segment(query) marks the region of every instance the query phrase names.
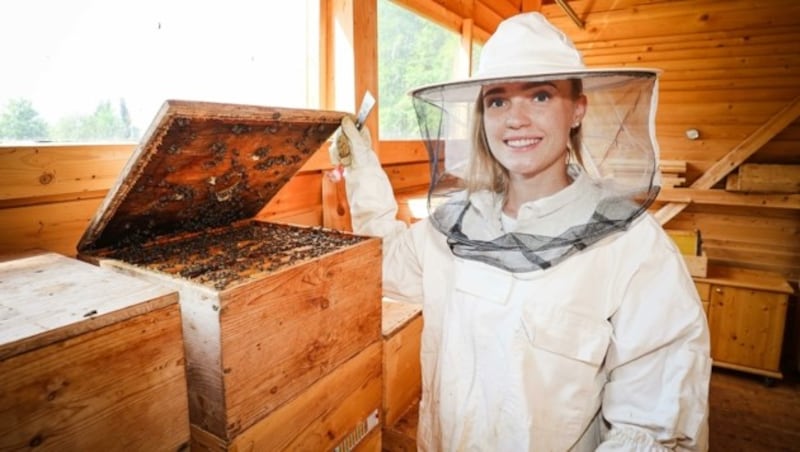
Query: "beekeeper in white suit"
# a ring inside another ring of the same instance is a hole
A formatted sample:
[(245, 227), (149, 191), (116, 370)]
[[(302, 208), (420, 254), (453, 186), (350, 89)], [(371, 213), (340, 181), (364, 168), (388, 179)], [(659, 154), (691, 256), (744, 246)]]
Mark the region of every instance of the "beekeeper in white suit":
[(657, 94), (657, 71), (642, 69), (587, 69), (570, 40), (538, 13), (525, 13), (504, 21), (483, 48), (478, 71), (471, 79), (418, 88), (411, 93), (431, 158), (430, 216), (408, 228), (396, 219), (396, 204), (387, 178), (370, 146), (369, 130), (357, 130), (346, 117), (330, 151), (334, 163), (345, 163), (346, 188), (355, 232), (384, 238), (384, 289), (386, 296), (423, 302), (424, 327), (421, 356), (423, 384), (417, 442), (422, 451), (646, 451), (707, 449), (707, 397), (710, 374), (709, 335), (700, 301), (679, 252), (657, 222), (645, 211), (659, 191), (658, 150), (653, 128)]

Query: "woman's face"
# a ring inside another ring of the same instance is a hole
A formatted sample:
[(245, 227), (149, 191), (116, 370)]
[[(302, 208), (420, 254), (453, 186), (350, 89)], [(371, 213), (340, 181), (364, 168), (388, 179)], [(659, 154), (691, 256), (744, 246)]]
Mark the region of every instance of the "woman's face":
[(561, 177), (565, 174), (567, 145), (571, 128), (582, 120), (586, 106), (586, 98), (582, 95), (575, 99), (572, 90), (572, 82), (565, 80), (540, 82), (517, 82), (485, 86), (483, 90), (484, 129), (491, 153), (508, 171), (511, 178), (530, 178), (548, 175)]

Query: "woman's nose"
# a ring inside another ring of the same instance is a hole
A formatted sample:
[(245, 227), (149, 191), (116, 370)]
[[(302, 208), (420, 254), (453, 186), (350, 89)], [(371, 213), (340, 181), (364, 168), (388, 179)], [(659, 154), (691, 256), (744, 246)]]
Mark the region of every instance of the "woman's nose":
[(514, 128), (518, 128), (527, 125), (530, 119), (529, 114), (523, 103), (512, 101), (506, 113), (505, 123), (507, 127)]

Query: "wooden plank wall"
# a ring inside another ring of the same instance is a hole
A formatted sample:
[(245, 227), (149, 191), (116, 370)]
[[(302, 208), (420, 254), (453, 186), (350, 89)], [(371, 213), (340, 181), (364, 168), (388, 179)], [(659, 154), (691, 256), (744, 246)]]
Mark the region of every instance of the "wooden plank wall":
[[(558, 5), (546, 4), (541, 11), (569, 35), (584, 54), (588, 66), (656, 67), (662, 69), (657, 130), (662, 159), (687, 161), (687, 186), (800, 94), (800, 3), (793, 0), (748, 1), (672, 0), (580, 0), (568, 2), (587, 26), (580, 30)], [(693, 203), (666, 224), (667, 229), (699, 229), (710, 264), (729, 265), (775, 271), (796, 282), (800, 279), (800, 212), (794, 199), (784, 207), (759, 199), (757, 195), (746, 195), (731, 202), (714, 202), (721, 196), (708, 196), (710, 203)], [(747, 159), (747, 163), (800, 164), (800, 120), (795, 120)], [(699, 140), (688, 140), (684, 132), (692, 127), (700, 132)], [(714, 188), (724, 190), (724, 180)], [(706, 195), (718, 190), (706, 190)]]

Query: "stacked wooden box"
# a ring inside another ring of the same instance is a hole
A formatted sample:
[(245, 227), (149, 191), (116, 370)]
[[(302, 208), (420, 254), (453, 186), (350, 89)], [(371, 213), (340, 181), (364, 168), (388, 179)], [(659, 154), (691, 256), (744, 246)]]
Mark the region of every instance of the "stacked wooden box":
[(416, 439), (418, 408), (421, 396), (421, 379), (420, 356), (421, 336), (423, 324), (421, 305), (397, 300), (383, 299), (383, 320), (382, 325), (384, 345), (383, 370), (385, 378), (383, 392), (383, 452), (407, 452), (416, 450)]
[(111, 451), (155, 450), (176, 451), (188, 447), (190, 432), (180, 314), (175, 291), (52, 253), (36, 253), (27, 255), (0, 258), (0, 450)]
[(686, 264), (690, 274), (694, 277), (705, 277), (708, 270), (708, 259), (702, 248), (702, 241), (700, 231), (696, 230), (689, 230), (667, 229), (667, 233), (675, 243), (682, 255)]
[(150, 281), (156, 281), (179, 290), (186, 352), (192, 448), (198, 450), (329, 450), (338, 447), (376, 450), (380, 449), (381, 357), (381, 241), (323, 229), (259, 222), (252, 219), (339, 125), (342, 113), (205, 103), (170, 101), (166, 103), (79, 243), (80, 258)]

